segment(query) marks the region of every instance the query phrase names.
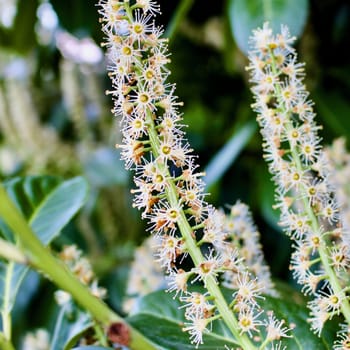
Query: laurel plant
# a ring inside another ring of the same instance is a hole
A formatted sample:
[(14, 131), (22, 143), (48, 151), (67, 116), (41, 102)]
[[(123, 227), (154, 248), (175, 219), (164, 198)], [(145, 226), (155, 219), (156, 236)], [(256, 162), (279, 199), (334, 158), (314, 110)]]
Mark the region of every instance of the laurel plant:
[[(112, 113), (118, 120), (121, 137), (116, 147), (124, 166), (132, 175), (131, 194), (133, 198), (132, 206), (139, 211), (148, 236), (135, 251), (128, 276), (124, 281), (127, 296), (115, 307), (109, 298), (116, 291), (108, 289), (79, 244), (56, 243), (64, 227), (74, 224), (74, 217), (88, 198), (88, 184), (81, 176), (68, 180), (53, 176), (28, 176), (6, 180), (0, 187), (0, 307), (1, 317), (0, 348), (6, 350), (81, 349), (96, 350), (125, 348), (135, 350), (177, 349), (272, 350), (297, 349), (348, 349), (350, 341), (349, 267), (350, 259), (348, 223), (348, 188), (346, 180), (349, 158), (343, 142), (339, 140), (331, 147), (323, 149), (312, 103), (303, 81), (306, 74), (303, 63), (299, 63), (294, 45), (296, 38), (291, 36), (287, 25), (282, 24), (276, 32), (267, 21), (253, 29), (246, 43), (238, 42), (247, 54), (249, 82), (253, 97), (252, 107), (262, 136), (263, 159), (267, 162), (275, 188), (274, 197), (280, 225), (292, 242), (290, 273), (301, 288), (292, 288), (275, 279), (265, 256), (260, 232), (251, 208), (240, 200), (217, 208), (211, 203), (200, 161), (186, 135), (186, 115), (182, 112), (183, 104), (177, 97), (175, 84), (171, 83), (169, 42), (162, 27), (156, 24), (161, 15), (160, 5), (154, 0), (100, 0), (97, 5), (111, 87), (106, 93), (113, 104)], [(55, 285), (53, 294), (55, 322), (31, 330), (16, 340), (16, 303), (31, 285), (38, 286), (38, 273)], [(272, 16), (272, 8), (264, 6), (265, 17)], [(237, 0), (235, 6), (245, 6), (245, 2)]]

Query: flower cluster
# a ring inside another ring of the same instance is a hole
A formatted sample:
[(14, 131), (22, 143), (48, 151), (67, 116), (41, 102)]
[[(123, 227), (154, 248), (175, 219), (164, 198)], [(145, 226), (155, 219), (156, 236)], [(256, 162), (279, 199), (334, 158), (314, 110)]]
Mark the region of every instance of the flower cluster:
[[(276, 295), (276, 291), (274, 288), (271, 278), (270, 270), (267, 264), (265, 263), (262, 249), (260, 241), (260, 234), (257, 229), (248, 206), (242, 202), (238, 201), (235, 205), (231, 206), (229, 215), (225, 215), (224, 222), (224, 231), (226, 234), (226, 241), (225, 250), (228, 247), (238, 249), (240, 256), (244, 259), (244, 263), (252, 274), (264, 285), (264, 294)], [(224, 285), (230, 288), (237, 288), (236, 278), (239, 276), (231, 271), (226, 271), (224, 274)]]
[(43, 329), (38, 329), (33, 332), (28, 333), (24, 338), (22, 348), (28, 350), (49, 350), (50, 348), (50, 344), (49, 342), (50, 336), (47, 330)]
[[(134, 1), (100, 0), (100, 9), (102, 28), (106, 36), (105, 45), (108, 50), (110, 76), (113, 88), (107, 93), (112, 95), (114, 103), (113, 113), (121, 118), (122, 144), (117, 145), (127, 168), (135, 171), (134, 183), (136, 187), (131, 191), (134, 195), (134, 206), (142, 211), (142, 217), (148, 221), (150, 230), (157, 239), (156, 262), (167, 272), (168, 291), (173, 292), (184, 302), (186, 320), (183, 329), (189, 332), (191, 341), (198, 346), (203, 342), (203, 334), (210, 331), (212, 322), (219, 319), (223, 320), (242, 349), (256, 349), (250, 337), (259, 330), (259, 326), (272, 327), (276, 323), (274, 318), (269, 318), (266, 324), (262, 321), (257, 299), (263, 291), (263, 282), (258, 281), (247, 269), (237, 248), (232, 249), (231, 237), (225, 230), (222, 212), (214, 208), (205, 201), (204, 185), (189, 144), (186, 139), (181, 122), (182, 118), (178, 109), (182, 104), (175, 95), (175, 86), (166, 81), (170, 73), (166, 66), (169, 61), (169, 56), (166, 39), (162, 38), (162, 30), (154, 24), (153, 15), (158, 13), (159, 9), (154, 1), (138, 0)], [(226, 272), (236, 273), (238, 290), (232, 294), (233, 301), (228, 305), (219, 286), (222, 276)], [(190, 285), (199, 282), (204, 288), (204, 292), (192, 291)], [(265, 339), (265, 344), (271, 344), (285, 334), (279, 336)], [(187, 263), (181, 264), (185, 258)]]
[[(86, 258), (82, 256), (82, 251), (78, 249), (75, 245), (67, 245), (69, 246), (64, 246), (63, 250), (60, 252), (59, 257), (82, 283), (88, 286), (92, 294), (98, 298), (104, 298), (106, 295), (106, 289), (102, 287), (98, 286), (98, 282), (95, 276), (90, 263)], [(55, 294), (56, 300), (59, 305), (63, 305), (71, 301), (71, 297), (70, 294), (62, 290), (58, 290)]]
[(126, 288), (127, 297), (123, 304), (124, 311), (131, 312), (135, 304), (135, 301), (140, 297), (164, 287), (165, 282), (163, 269), (154, 260), (155, 248), (159, 243), (159, 239), (155, 236), (152, 235), (145, 239), (141, 245), (135, 249), (133, 262), (132, 262), (128, 276), (127, 289)]
[(280, 34), (274, 35), (267, 22), (260, 28), (255, 30), (251, 39), (252, 47), (249, 58), (251, 62), (247, 68), (251, 73), (252, 90), (255, 100), (253, 108), (257, 113), (263, 139), (264, 156), (269, 165), (269, 169), (276, 184), (276, 207), (281, 210), (281, 224), (294, 242), (294, 250), (291, 260), (291, 269), (296, 280), (303, 285), (303, 292), (314, 297), (309, 304), (311, 311), (311, 327), (317, 334), (321, 333), (324, 323), (335, 315), (342, 314), (348, 324), (350, 320), (350, 306), (347, 291), (350, 261), (349, 234), (342, 226), (339, 203), (330, 180), (331, 169), (322, 150), (317, 132), (321, 128), (314, 122), (314, 112), (303, 83), (304, 65), (297, 62), (297, 56), (292, 46), (295, 39), (289, 35), (288, 29), (282, 25)]

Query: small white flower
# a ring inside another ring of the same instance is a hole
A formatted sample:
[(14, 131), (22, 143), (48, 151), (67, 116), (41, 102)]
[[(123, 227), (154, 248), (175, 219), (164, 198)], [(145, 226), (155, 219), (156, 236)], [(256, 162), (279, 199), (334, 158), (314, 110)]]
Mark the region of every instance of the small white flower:
[(273, 312), (269, 312), (268, 314), (268, 318), (265, 322), (265, 326), (267, 331), (267, 336), (266, 336), (270, 341), (279, 340), (283, 337), (292, 337), (290, 336), (292, 335), (288, 334), (291, 330), (292, 329), (285, 326), (284, 327), (285, 321), (283, 320), (279, 320), (274, 316)]
[(70, 294), (62, 290), (58, 290), (54, 293), (55, 299), (58, 305), (63, 306), (71, 302), (72, 299)]
[(195, 345), (197, 349), (200, 344), (203, 344), (203, 334), (205, 333), (209, 333), (209, 329), (207, 327), (210, 322), (210, 320), (205, 318), (201, 318), (195, 315), (196, 314), (190, 314), (187, 319), (191, 322), (185, 322), (183, 329), (183, 331), (185, 331), (189, 332), (191, 341)]
[(50, 336), (47, 330), (43, 329), (39, 329), (35, 331), (36, 332), (26, 334), (26, 335), (23, 341), (23, 349), (28, 350), (49, 350), (50, 348)]
[(259, 327), (263, 324), (262, 322), (259, 318), (262, 312), (254, 313), (253, 309), (248, 308), (241, 311), (238, 316), (239, 320), (238, 324), (241, 332), (241, 334), (246, 333), (248, 333), (250, 337), (252, 337), (252, 333), (255, 332), (259, 332), (258, 327)]

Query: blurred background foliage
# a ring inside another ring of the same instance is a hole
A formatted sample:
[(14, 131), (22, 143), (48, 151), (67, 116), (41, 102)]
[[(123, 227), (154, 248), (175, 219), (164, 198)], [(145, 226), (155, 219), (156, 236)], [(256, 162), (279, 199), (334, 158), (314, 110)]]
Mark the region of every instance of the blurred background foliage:
[[(119, 311), (125, 288), (127, 272), (135, 249), (148, 235), (138, 213), (132, 207), (131, 195), (132, 175), (125, 171), (114, 146), (120, 139), (118, 120), (109, 113), (113, 102), (103, 93), (110, 85), (106, 72), (106, 62), (100, 44), (103, 40), (98, 19), (98, 10), (95, 0), (0, 0), (0, 179), (31, 174), (52, 174), (67, 178), (81, 174), (89, 180), (90, 194), (88, 203), (72, 223), (54, 243), (58, 249), (65, 244), (78, 244), (90, 259), (98, 276), (109, 291), (109, 302)], [(314, 101), (319, 123), (325, 126), (321, 132), (325, 145), (340, 136), (350, 136), (350, 59), (349, 55), (350, 3), (346, 0), (221, 0), (213, 2), (194, 0), (172, 1), (161, 0), (162, 15), (156, 19), (170, 38), (171, 64), (172, 75), (168, 81), (177, 83), (177, 94), (184, 103), (183, 113), (189, 140), (199, 157), (198, 161), (202, 170), (207, 170), (208, 201), (220, 208), (239, 199), (250, 206), (262, 236), (264, 250), (274, 276), (292, 284), (288, 269), (291, 246), (278, 227), (278, 213), (272, 210), (273, 189), (266, 165), (261, 156), (261, 140), (250, 105), (252, 101), (245, 67), (248, 34), (252, 28), (261, 24), (267, 17), (277, 29), (280, 22), (288, 24), (294, 35), (299, 35), (296, 44), (300, 60), (306, 62), (306, 84)], [(50, 294), (52, 287), (32, 275), (28, 280), (26, 294), (18, 309), (35, 308), (39, 299), (42, 307), (47, 303), (43, 295)], [(37, 326), (43, 322), (43, 315), (35, 314), (31, 320), (18, 319), (18, 329)]]

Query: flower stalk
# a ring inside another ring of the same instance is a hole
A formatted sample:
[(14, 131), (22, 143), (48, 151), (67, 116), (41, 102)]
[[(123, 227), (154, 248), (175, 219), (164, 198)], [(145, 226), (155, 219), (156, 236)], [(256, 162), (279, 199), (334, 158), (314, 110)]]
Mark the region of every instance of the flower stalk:
[[(337, 275), (335, 270), (332, 267), (332, 262), (328, 254), (329, 239), (327, 242), (326, 236), (321, 236), (319, 245), (318, 246), (318, 253), (320, 258), (320, 262), (330, 283), (330, 286), (334, 293), (341, 301), (341, 310), (348, 324), (350, 324), (350, 306), (349, 301)], [(303, 208), (307, 215), (310, 221), (310, 225), (313, 232), (321, 232), (322, 228), (312, 207), (308, 199), (307, 186), (301, 183), (299, 189), (301, 193)], [(294, 146), (293, 141), (289, 139), (288, 141), (291, 152), (292, 158), (298, 172), (303, 173), (305, 169), (297, 148)], [(291, 111), (286, 109), (281, 97), (282, 93), (281, 88), (278, 84), (276, 87), (276, 95), (282, 107), (280, 112), (286, 115), (291, 119)], [(274, 74), (278, 75), (278, 70), (275, 56), (270, 47), (269, 51), (272, 59), (271, 67)], [(291, 134), (293, 127), (292, 121), (286, 124), (286, 130), (287, 134)]]
[[(158, 264), (166, 271), (169, 284), (168, 292), (173, 292), (184, 302), (186, 321), (183, 330), (189, 332), (191, 341), (197, 348), (203, 341), (203, 334), (210, 332), (212, 321), (223, 321), (231, 332), (235, 343), (242, 349), (251, 350), (259, 348), (252, 336), (263, 325), (259, 317), (262, 312), (255, 299), (263, 289), (263, 285), (251, 276), (237, 251), (229, 244), (228, 235), (224, 227), (223, 215), (204, 200), (204, 184), (201, 178), (203, 174), (198, 172), (195, 157), (185, 137), (178, 107), (182, 105), (174, 94), (175, 86), (165, 81), (170, 73), (166, 66), (169, 61), (167, 42), (162, 36), (162, 30), (154, 24), (152, 17), (159, 12), (159, 7), (154, 1), (136, 0), (135, 2), (111, 0), (100, 0), (100, 10), (102, 29), (106, 36), (105, 45), (108, 50), (108, 63), (109, 75), (112, 81), (112, 90), (106, 93), (113, 95), (114, 107), (112, 112), (121, 118), (122, 144), (116, 146), (121, 150), (121, 158), (125, 163), (125, 168), (135, 170), (134, 182), (137, 187), (131, 191), (134, 195), (134, 206), (142, 211), (142, 217), (149, 221), (149, 229), (159, 242), (156, 255)], [(238, 291), (232, 294), (233, 299), (229, 304), (225, 299), (219, 286), (221, 276), (228, 271), (235, 273)], [(189, 285), (198, 282), (203, 285), (205, 292), (201, 293), (189, 291)], [(184, 271), (181, 263), (186, 256), (190, 258), (193, 266)], [(275, 338), (260, 340), (268, 345), (285, 334)]]
[(17, 246), (4, 240), (5, 239), (0, 238), (0, 256), (9, 261), (13, 261), (18, 263), (25, 264), (26, 262), (26, 258), (25, 256)]
[[(246, 334), (239, 334), (239, 326), (238, 322), (223, 296), (216, 279), (212, 276), (208, 276), (205, 281), (205, 285), (211, 296), (218, 310), (218, 312), (234, 336), (234, 337), (237, 342), (243, 349), (248, 350), (256, 349), (255, 345), (250, 341)], [(179, 209), (177, 224), (185, 245), (185, 249), (190, 256), (195, 266), (202, 266), (206, 261), (197, 242), (193, 237), (193, 229), (190, 225), (187, 217), (183, 209)], [(168, 179), (165, 186), (166, 190), (166, 196), (169, 201), (170, 207), (176, 207), (179, 202), (179, 196), (178, 191), (170, 174), (168, 169), (164, 167), (164, 171)], [(148, 115), (148, 129), (150, 141), (153, 153), (156, 158), (161, 154), (160, 149), (159, 138), (152, 118)]]
[(10, 340), (8, 340), (1, 332), (0, 334), (0, 348), (3, 350), (15, 350), (15, 349)]
[[(349, 238), (341, 221), (339, 204), (329, 181), (330, 171), (320, 144), (320, 137), (316, 134), (319, 128), (314, 121), (312, 102), (307, 99), (308, 93), (303, 85), (304, 65), (297, 62), (297, 57), (292, 45), (295, 39), (289, 35), (287, 27), (281, 27), (281, 34), (274, 35), (266, 22), (263, 27), (254, 31), (252, 38), (252, 49), (250, 53), (250, 64), (247, 68), (251, 74), (252, 90), (255, 100), (252, 106), (257, 113), (263, 139), (264, 156), (269, 165), (269, 169), (277, 186), (276, 193), (276, 207), (281, 210), (281, 224), (295, 243), (291, 263), (292, 274), (303, 287), (303, 293), (313, 295), (315, 299), (308, 304), (311, 310), (311, 327), (317, 335), (321, 333), (324, 323), (335, 315), (342, 314), (348, 325), (350, 320), (350, 304), (346, 290), (350, 253), (348, 246)], [(341, 337), (349, 339), (349, 334), (347, 330), (341, 332)]]

